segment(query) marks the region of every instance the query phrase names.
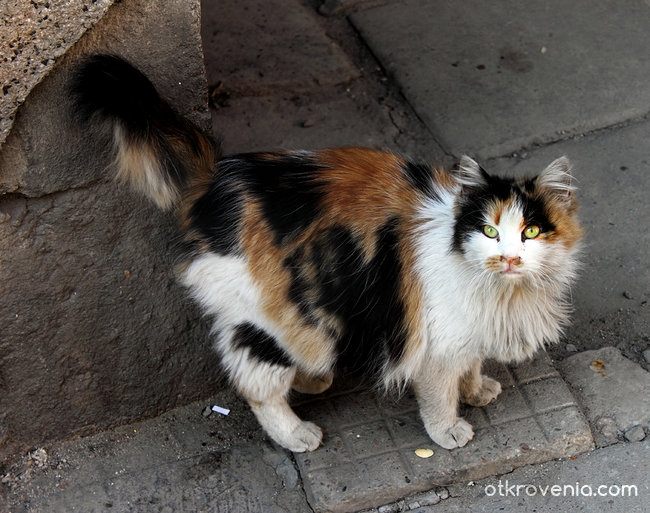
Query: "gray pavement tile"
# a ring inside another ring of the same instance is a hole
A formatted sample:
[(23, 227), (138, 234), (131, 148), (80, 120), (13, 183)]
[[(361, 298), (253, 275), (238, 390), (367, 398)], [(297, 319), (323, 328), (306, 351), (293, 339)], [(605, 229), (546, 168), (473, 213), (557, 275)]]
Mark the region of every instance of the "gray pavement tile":
[(341, 426), (352, 424), (364, 423), (381, 418), (381, 413), (373, 392), (366, 390), (352, 394), (335, 397), (330, 399), (330, 403), (332, 404), (336, 421)]
[[(346, 394), (339, 389), (336, 394), (307, 400), (303, 396), (296, 410), (306, 419), (322, 418), (322, 414), (334, 414), (325, 431), (324, 446), (311, 453), (295, 455), (309, 503), (317, 511), (348, 512), (381, 505), (416, 492), (429, 489), (435, 484), (446, 484), (466, 479), (476, 479), (499, 472), (507, 472), (522, 465), (580, 453), (593, 447), (590, 431), (574, 400), (545, 353), (541, 353), (535, 360), (516, 367), (507, 367), (492, 362), (486, 367), (509, 383), (496, 402), (483, 408), (462, 407), (461, 413), (475, 426), (475, 438), (464, 447), (450, 451), (440, 448), (430, 440), (421, 422), (413, 393), (409, 391), (403, 397), (405, 404), (400, 407), (400, 400), (379, 399), (369, 390), (359, 390)], [(419, 448), (432, 448), (435, 454), (429, 459), (418, 458), (414, 451)]]
[(385, 419), (388, 431), (392, 434), (395, 446), (401, 449), (428, 448), (431, 444), (431, 440), (425, 430), (418, 412), (410, 412), (407, 414), (403, 414)]
[[(650, 374), (637, 364), (625, 358), (616, 347), (605, 347), (600, 349), (579, 353), (568, 358), (561, 362), (559, 367), (563, 375), (579, 399), (587, 418), (593, 427), (597, 445), (607, 445), (615, 440), (602, 434), (599, 422), (604, 418), (611, 419), (620, 432), (639, 426), (646, 429), (650, 427)], [(591, 366), (593, 361), (600, 361), (603, 365)]]
[(540, 414), (536, 417), (540, 425), (544, 430), (546, 436), (550, 443), (557, 445), (561, 448), (565, 444), (568, 451), (567, 456), (576, 452), (570, 445), (581, 447), (585, 444), (592, 444), (592, 436), (585, 424), (585, 418), (581, 411), (575, 406), (550, 411)]
[(209, 64), (206, 69), (209, 83), (213, 85), (222, 80), (224, 90), (245, 94), (261, 95), (286, 90), (294, 92), (311, 88), (317, 85), (329, 85), (347, 82), (358, 76), (358, 72), (338, 45), (328, 37), (318, 24), (316, 14), (296, 0), (225, 0), (220, 2), (218, 8), (208, 6), (202, 10), (202, 29), (205, 60)]
[(502, 389), (499, 400), (484, 407), (485, 412), (491, 424), (500, 424), (512, 420), (525, 417), (530, 416), (530, 409), (523, 396), (520, 389), (514, 385), (507, 388)]
[(559, 374), (548, 359), (534, 358), (536, 359), (528, 360), (512, 368), (513, 373), (518, 383), (524, 383), (536, 380), (553, 376), (559, 376)]
[[(61, 483), (55, 486), (50, 476), (48, 480), (43, 479), (38, 493), (27, 493), (22, 500), (14, 500), (11, 512), (33, 511), (39, 513), (104, 512), (108, 511), (141, 513), (158, 512), (187, 512), (208, 511), (216, 513), (307, 513), (311, 511), (300, 488), (296, 472), (285, 451), (262, 444), (246, 444), (216, 451), (207, 451), (200, 455), (163, 463), (159, 460), (149, 458), (147, 453), (134, 450), (149, 466), (130, 471), (94, 473), (88, 467), (91, 479), (83, 484), (64, 475)], [(283, 465), (282, 458), (290, 462)], [(296, 476), (291, 478), (291, 470)]]
[(530, 405), (533, 411), (538, 412), (542, 412), (553, 409), (557, 409), (575, 404), (575, 400), (564, 383), (559, 376), (521, 385), (521, 390), (526, 400)]
[(365, 458), (377, 454), (385, 453), (387, 449), (394, 448), (395, 444), (388, 428), (383, 420), (372, 421), (343, 429), (343, 441), (346, 446), (349, 447), (353, 457), (360, 458)]
[[(503, 450), (510, 454), (516, 454), (521, 450), (530, 450), (535, 447), (539, 448), (545, 446), (547, 442), (547, 438), (538, 421), (532, 417), (528, 417), (506, 422), (497, 426), (494, 430), (497, 442)], [(514, 433), (526, 433), (527, 437), (525, 442), (521, 442), (520, 438), (511, 436)]]
[(648, 114), (650, 102), (650, 56), (647, 39), (648, 3), (636, 0), (623, 0), (614, 4), (605, 0), (549, 1), (523, 4), (514, 0), (502, 1), (488, 5), (478, 0), (459, 2), (431, 2), (427, 0), (402, 0), (352, 14), (351, 20), (384, 67), (392, 74), (409, 102), (445, 148), (455, 154), (470, 153), (482, 158), (506, 154), (523, 147), (553, 141)]
[(449, 513), (456, 512), (491, 513), (497, 511), (515, 511), (545, 513), (597, 511), (607, 513), (646, 513), (650, 508), (650, 484), (647, 478), (650, 462), (650, 440), (636, 443), (621, 444), (597, 450), (568, 459), (521, 467), (508, 474), (469, 483), (455, 484), (448, 487), (450, 497), (434, 505), (414, 509), (411, 513)]
[(301, 456), (302, 472), (310, 473), (315, 470), (350, 464), (352, 463), (352, 457), (351, 452), (344, 442), (341, 434), (335, 433), (326, 433), (327, 441), (326, 445), (318, 449), (319, 453), (317, 458), (313, 459), (309, 455)]

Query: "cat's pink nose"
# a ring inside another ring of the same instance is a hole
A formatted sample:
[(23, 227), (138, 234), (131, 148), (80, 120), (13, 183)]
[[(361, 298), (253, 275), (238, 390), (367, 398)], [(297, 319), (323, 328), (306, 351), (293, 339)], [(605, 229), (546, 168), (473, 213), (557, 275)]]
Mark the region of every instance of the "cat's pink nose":
[(521, 265), (521, 257), (516, 256), (518, 257), (504, 256), (502, 255), (500, 258), (501, 261), (507, 263), (509, 267)]

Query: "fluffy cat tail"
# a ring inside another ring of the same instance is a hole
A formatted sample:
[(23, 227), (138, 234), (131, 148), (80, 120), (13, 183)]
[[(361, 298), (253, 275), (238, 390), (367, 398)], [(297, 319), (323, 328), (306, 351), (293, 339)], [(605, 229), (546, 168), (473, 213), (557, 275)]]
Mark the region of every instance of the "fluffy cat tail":
[(130, 184), (148, 197), (162, 209), (170, 209), (179, 201), (183, 190), (193, 178), (204, 177), (208, 179), (212, 176), (217, 150), (212, 140), (193, 124), (172, 110), (168, 103), (162, 99), (148, 78), (124, 59), (111, 55), (94, 55), (83, 62), (75, 72), (71, 85), (76, 113), (82, 121), (90, 123), (108, 123), (112, 125), (116, 150), (117, 178)]

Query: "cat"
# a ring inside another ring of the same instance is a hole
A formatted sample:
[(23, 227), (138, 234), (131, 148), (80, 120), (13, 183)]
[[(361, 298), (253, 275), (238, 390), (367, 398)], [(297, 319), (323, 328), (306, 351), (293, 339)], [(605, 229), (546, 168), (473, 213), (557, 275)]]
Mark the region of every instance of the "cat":
[(116, 152), (117, 177), (131, 184), (161, 208), (177, 212), (184, 256), (178, 275), (191, 296), (213, 320), (214, 346), (231, 381), (269, 436), (280, 445), (294, 452), (314, 451), (322, 442), (321, 428), (298, 417), (286, 401), (290, 389), (319, 394), (331, 385), (334, 372), (342, 368), (368, 376), (387, 389), (414, 388), (425, 428), (432, 440), (446, 450), (464, 446), (473, 436), (472, 426), (457, 414), (459, 401), (479, 407), (494, 401), (502, 390), (499, 382), (481, 373), (482, 360), (490, 358), (503, 362), (520, 362), (559, 337), (569, 315), (568, 291), (576, 275), (581, 235), (568, 158), (557, 158), (538, 175), (523, 180), (490, 175), (467, 155), (452, 170), (411, 162), (393, 153), (354, 147), (307, 151), (274, 151), (222, 156), (213, 140), (171, 109), (144, 75), (125, 60), (108, 54), (88, 57), (76, 70), (70, 90), (79, 122), (111, 126)]

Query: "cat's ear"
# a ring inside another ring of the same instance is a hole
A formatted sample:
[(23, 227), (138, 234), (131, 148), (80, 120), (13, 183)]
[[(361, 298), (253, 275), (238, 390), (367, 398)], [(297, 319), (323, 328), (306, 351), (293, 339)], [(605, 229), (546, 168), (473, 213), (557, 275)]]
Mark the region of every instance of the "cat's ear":
[(573, 197), (573, 192), (575, 189), (571, 172), (572, 167), (570, 162), (567, 157), (563, 156), (552, 162), (537, 178), (537, 186), (551, 194), (558, 199), (566, 201), (571, 201)]
[(480, 187), (486, 185), (489, 177), (485, 170), (475, 161), (471, 158), (467, 156), (462, 156), (457, 168), (452, 170), (451, 173), (455, 181), (461, 185), (471, 187)]

